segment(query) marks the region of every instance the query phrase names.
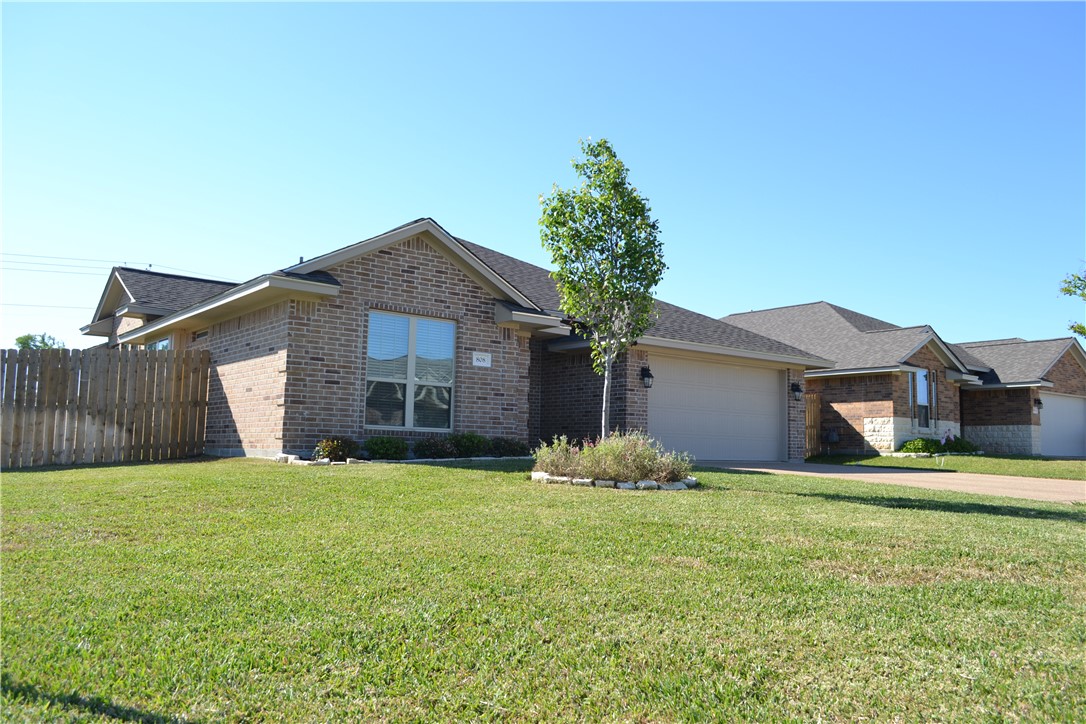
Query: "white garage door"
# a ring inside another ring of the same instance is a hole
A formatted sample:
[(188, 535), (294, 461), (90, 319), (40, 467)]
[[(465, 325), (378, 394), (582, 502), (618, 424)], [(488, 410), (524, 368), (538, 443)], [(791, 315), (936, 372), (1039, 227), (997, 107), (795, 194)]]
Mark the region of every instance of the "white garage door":
[(703, 460), (750, 460), (775, 461), (784, 459), (783, 380), (781, 371), (752, 367), (727, 365), (651, 354), (649, 360), (655, 384), (649, 391), (648, 420), (649, 434), (658, 439), (666, 448), (686, 451)]
[(1086, 456), (1086, 398), (1047, 394), (1041, 394), (1043, 405), (1041, 412), (1041, 454), (1048, 456)]

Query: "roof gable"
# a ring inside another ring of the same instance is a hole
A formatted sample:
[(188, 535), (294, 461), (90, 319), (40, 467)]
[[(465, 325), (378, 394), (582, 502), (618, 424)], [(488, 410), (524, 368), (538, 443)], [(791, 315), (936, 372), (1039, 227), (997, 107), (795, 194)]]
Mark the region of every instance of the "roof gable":
[(1003, 385), (1037, 383), (1044, 381), (1045, 376), (1064, 354), (1070, 351), (1080, 364), (1086, 367), (1086, 354), (1075, 338), (1060, 338), (1048, 340), (1029, 341), (1018, 338), (1005, 339), (963, 343), (957, 345), (986, 364), (990, 370), (980, 376), (985, 385), (999, 384)]

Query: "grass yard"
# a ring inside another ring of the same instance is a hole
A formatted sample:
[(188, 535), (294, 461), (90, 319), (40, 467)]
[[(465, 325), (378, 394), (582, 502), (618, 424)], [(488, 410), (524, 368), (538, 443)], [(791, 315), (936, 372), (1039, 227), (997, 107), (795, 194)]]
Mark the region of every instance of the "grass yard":
[(532, 483), (523, 461), (443, 468), (419, 465), (281, 466), (252, 459), (4, 473), (2, 484), (2, 720), (317, 721), (386, 719), (833, 720), (1086, 720), (1086, 508), (824, 479), (701, 471), (704, 489), (683, 492), (630, 492)]
[(895, 467), (1008, 476), (1076, 480), (1086, 480), (1086, 460), (1050, 459), (1025, 456), (945, 456), (935, 458), (903, 458), (874, 455), (859, 456), (823, 455), (808, 459), (812, 463), (885, 467)]

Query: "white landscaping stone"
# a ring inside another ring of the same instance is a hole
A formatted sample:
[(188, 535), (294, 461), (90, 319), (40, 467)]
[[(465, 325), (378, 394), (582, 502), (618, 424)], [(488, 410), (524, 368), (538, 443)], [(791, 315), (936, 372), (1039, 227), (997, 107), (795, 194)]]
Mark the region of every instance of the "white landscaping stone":
[(331, 460), (327, 458), (323, 458), (315, 461), (311, 461), (310, 465), (319, 466), (324, 466), (331, 465)]
[(549, 477), (549, 473), (542, 471), (533, 471), (531, 474), (531, 480), (544, 480)]
[(642, 480), (635, 483), (636, 488), (640, 490), (655, 490), (659, 488), (659, 485), (655, 481), (649, 480)]
[(348, 464), (344, 461), (334, 461), (330, 464), (334, 466), (344, 465)]
[(675, 491), (682, 490), (686, 490), (687, 486), (681, 482), (676, 482), (672, 483), (668, 483), (659, 485), (659, 489), (664, 490)]
[(290, 464), (297, 465), (309, 466), (314, 464), (312, 461), (304, 460), (296, 458), (296, 459), (290, 461)]
[(631, 482), (616, 482), (616, 488), (626, 490), (632, 490), (636, 489), (636, 485)]
[(276, 463), (288, 463), (288, 455), (284, 454), (279, 454), (275, 456), (274, 461)]
[(360, 464), (368, 462), (368, 461), (360, 459), (354, 458), (347, 458), (345, 462), (349, 465), (354, 464)]
[(581, 486), (592, 486), (592, 479), (584, 478), (574, 478), (571, 482), (572, 485)]
[(616, 482), (612, 480), (595, 480), (595, 487), (604, 488), (616, 488)]
[(692, 476), (685, 478), (681, 481), (688, 489), (691, 488), (697, 487), (699, 483), (696, 477)]

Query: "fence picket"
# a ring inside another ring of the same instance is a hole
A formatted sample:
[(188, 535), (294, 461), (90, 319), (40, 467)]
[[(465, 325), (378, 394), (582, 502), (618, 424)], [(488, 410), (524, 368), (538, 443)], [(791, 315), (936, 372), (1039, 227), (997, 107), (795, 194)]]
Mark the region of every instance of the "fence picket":
[(61, 434), (60, 447), (62, 451), (60, 463), (66, 465), (74, 462), (74, 451), (76, 423), (80, 370), (80, 363), (82, 354), (81, 350), (72, 350), (67, 360), (67, 391), (64, 403), (64, 425)]
[(15, 350), (2, 350), (0, 353), (2, 361), (0, 368), (3, 379), (0, 389), (3, 396), (0, 414), (0, 467), (7, 469), (12, 467), (12, 440), (14, 425), (15, 404), (14, 399), (17, 354)]

